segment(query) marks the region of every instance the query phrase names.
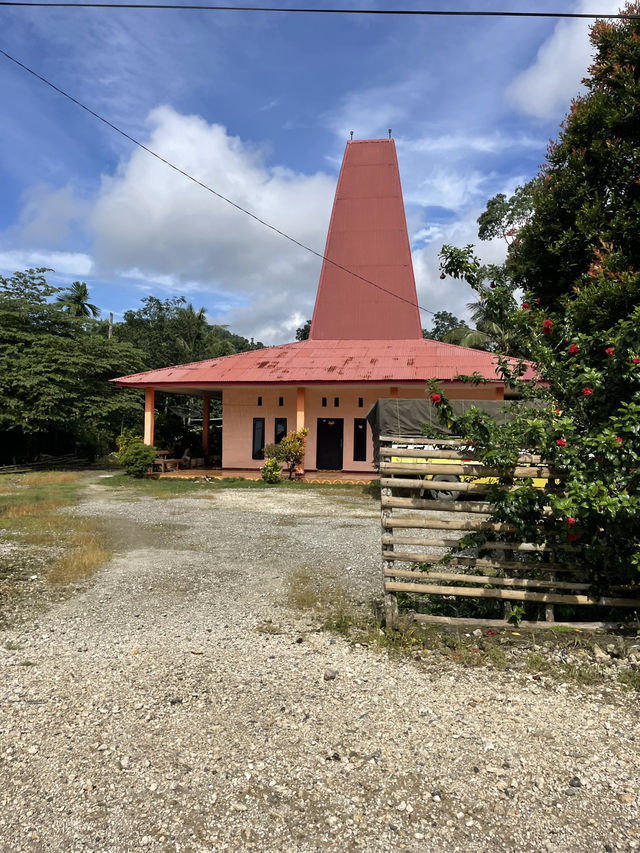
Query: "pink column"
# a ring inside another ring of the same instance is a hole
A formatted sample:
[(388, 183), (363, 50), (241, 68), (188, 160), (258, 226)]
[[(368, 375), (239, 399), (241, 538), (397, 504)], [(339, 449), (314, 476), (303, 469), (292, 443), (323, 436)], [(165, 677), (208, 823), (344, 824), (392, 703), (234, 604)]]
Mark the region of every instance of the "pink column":
[(147, 387), (145, 390), (145, 402), (144, 425), (144, 444), (149, 445), (153, 445), (154, 441), (154, 388)]

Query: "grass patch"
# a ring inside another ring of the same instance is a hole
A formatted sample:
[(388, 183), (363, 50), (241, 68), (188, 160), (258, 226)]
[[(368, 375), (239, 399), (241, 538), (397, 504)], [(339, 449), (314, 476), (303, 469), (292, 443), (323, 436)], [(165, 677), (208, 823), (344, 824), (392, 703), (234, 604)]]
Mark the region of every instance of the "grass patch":
[(104, 534), (100, 526), (91, 520), (72, 518), (73, 526), (66, 537), (64, 553), (55, 560), (48, 572), (47, 579), (50, 584), (60, 586), (75, 583), (92, 575), (96, 569), (111, 558), (112, 552), (104, 545)]
[[(20, 543), (19, 558), (12, 549), (0, 561), (0, 580), (5, 601), (17, 615), (22, 602), (28, 599), (30, 604), (39, 606), (50, 597), (46, 588), (60, 587), (75, 583), (89, 576), (112, 555), (105, 545), (105, 532), (100, 520), (82, 518), (60, 511), (76, 504), (86, 480), (81, 473), (47, 471), (5, 476), (2, 480), (2, 493), (0, 497), (0, 540)], [(3, 621), (9, 620), (8, 611), (3, 616)]]
[(217, 479), (156, 478), (133, 479), (122, 473), (109, 478), (108, 485), (120, 493), (120, 498), (129, 495), (168, 498), (178, 495), (201, 495), (225, 489), (289, 490), (298, 491), (336, 491), (361, 495), (371, 496), (368, 484), (338, 484), (292, 481), (284, 480), (277, 484), (268, 484), (263, 481), (236, 477)]
[[(366, 608), (356, 606), (344, 597), (340, 600), (324, 602), (320, 608), (315, 602), (319, 597), (311, 579), (303, 577), (295, 593), (321, 616), (323, 629), (340, 634), (350, 642), (383, 650), (394, 655), (409, 656), (419, 661), (436, 662), (444, 659), (461, 666), (474, 668), (483, 666), (498, 670), (510, 669), (538, 679), (542, 677), (589, 686), (611, 683), (611, 674), (587, 657), (584, 662), (570, 663), (564, 661), (564, 653), (589, 648), (593, 639), (580, 634), (568, 638), (565, 631), (557, 638), (552, 630), (524, 635), (512, 630), (512, 625), (497, 631), (479, 633), (413, 621), (411, 614), (402, 614), (394, 627), (385, 625), (380, 606), (375, 603)], [(617, 676), (620, 682), (631, 689), (640, 691), (640, 671), (629, 669)]]
[(618, 674), (618, 682), (629, 689), (640, 692), (640, 670), (627, 669), (629, 670), (624, 670)]

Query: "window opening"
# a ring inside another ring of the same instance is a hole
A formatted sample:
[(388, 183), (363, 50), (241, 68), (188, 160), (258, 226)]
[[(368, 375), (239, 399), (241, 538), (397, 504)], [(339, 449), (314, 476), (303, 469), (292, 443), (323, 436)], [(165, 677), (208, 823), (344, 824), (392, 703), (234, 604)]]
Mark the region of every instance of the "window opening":
[(264, 459), (265, 435), (265, 418), (254, 418), (253, 421), (252, 448), (252, 459)]
[(366, 429), (367, 423), (365, 418), (356, 418), (354, 421), (353, 461), (357, 461), (366, 462), (366, 447), (367, 433)]

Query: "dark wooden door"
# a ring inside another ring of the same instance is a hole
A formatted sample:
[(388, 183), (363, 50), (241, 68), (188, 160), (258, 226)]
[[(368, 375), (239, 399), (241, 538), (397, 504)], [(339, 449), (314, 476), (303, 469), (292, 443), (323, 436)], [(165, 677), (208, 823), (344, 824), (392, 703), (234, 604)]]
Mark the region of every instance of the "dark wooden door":
[(316, 468), (320, 470), (342, 470), (343, 462), (343, 438), (344, 420), (337, 418), (318, 418), (317, 423), (317, 439)]

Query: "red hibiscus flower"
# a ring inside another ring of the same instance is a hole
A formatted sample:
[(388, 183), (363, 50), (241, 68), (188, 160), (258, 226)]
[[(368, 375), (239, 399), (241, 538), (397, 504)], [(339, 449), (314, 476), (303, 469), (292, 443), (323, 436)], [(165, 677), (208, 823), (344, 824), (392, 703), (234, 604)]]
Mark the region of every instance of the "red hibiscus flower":
[(441, 395), (437, 393), (433, 393), (430, 398), (432, 403), (432, 404), (437, 405), (441, 402)]
[(581, 392), (583, 396), (589, 396), (593, 394), (593, 389), (589, 387), (584, 387)]
[(565, 439), (563, 438), (558, 438), (555, 443), (560, 447), (565, 447), (567, 443)]
[(521, 306), (522, 309), (524, 310), (528, 310), (530, 306), (529, 307), (529, 303), (523, 302)]
[(640, 357), (633, 357), (632, 362), (635, 364), (640, 364)]
[(575, 344), (571, 344), (568, 349), (569, 354), (574, 354), (578, 352), (579, 351), (579, 347)]
[(569, 517), (565, 518), (565, 523), (569, 525), (574, 525), (576, 522), (574, 518), (572, 517)]
[(542, 330), (543, 334), (549, 334), (552, 326), (553, 326), (553, 321), (546, 319), (548, 320), (544, 320), (543, 324), (543, 328)]
[(623, 442), (623, 441), (620, 437), (616, 436), (615, 439), (615, 441), (621, 445)]
[(608, 357), (612, 357), (613, 355), (613, 349), (612, 347), (608, 347), (605, 351), (605, 352)]

